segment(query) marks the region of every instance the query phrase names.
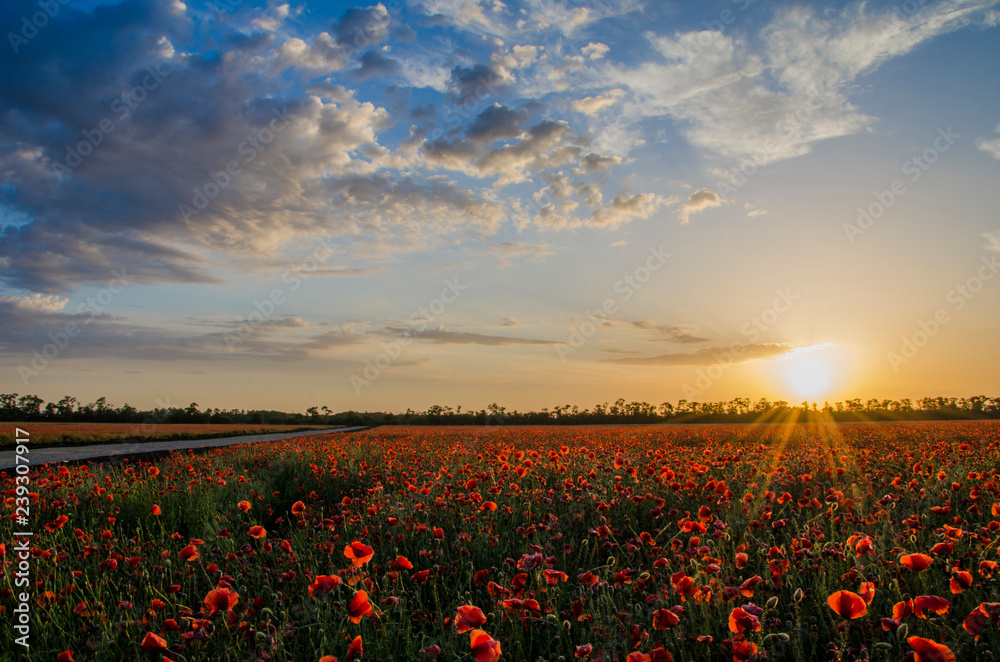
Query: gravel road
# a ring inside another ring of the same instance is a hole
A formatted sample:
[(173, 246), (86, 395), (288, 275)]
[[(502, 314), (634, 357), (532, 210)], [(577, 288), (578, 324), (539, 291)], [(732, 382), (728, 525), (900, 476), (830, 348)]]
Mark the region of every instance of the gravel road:
[[(153, 441), (137, 443), (99, 444), (83, 446), (40, 448), (32, 449), (28, 443), (30, 464), (33, 469), (49, 463), (74, 462), (87, 460), (104, 461), (126, 457), (135, 458), (165, 454), (171, 451), (192, 449), (221, 447), (238, 444), (282, 440), (311, 435), (350, 432), (368, 429), (367, 425), (355, 427), (336, 428), (289, 433), (285, 432), (208, 439), (188, 440)], [(0, 471), (13, 469), (15, 463), (15, 450), (0, 452)], [(30, 427), (26, 429), (30, 435)]]

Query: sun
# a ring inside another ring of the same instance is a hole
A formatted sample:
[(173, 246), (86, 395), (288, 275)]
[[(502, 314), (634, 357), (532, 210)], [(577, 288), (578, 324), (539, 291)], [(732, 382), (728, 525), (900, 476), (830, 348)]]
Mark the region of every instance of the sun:
[(813, 360), (796, 360), (789, 368), (787, 375), (789, 383), (798, 395), (804, 397), (815, 397), (827, 391), (831, 385), (831, 377), (829, 368), (820, 362)]
[(833, 384), (834, 370), (829, 353), (824, 351), (825, 347), (819, 346), (802, 349), (793, 353), (783, 371), (785, 380), (790, 388), (794, 391), (797, 397), (810, 398), (815, 398), (822, 395), (830, 390)]

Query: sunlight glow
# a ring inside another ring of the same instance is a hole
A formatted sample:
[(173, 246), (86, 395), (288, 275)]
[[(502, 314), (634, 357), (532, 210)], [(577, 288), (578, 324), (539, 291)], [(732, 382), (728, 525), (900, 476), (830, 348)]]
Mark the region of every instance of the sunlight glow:
[(833, 361), (829, 350), (836, 345), (827, 344), (802, 348), (792, 353), (787, 359), (788, 363), (783, 370), (784, 379), (797, 397), (814, 398), (829, 392), (833, 385), (834, 375)]

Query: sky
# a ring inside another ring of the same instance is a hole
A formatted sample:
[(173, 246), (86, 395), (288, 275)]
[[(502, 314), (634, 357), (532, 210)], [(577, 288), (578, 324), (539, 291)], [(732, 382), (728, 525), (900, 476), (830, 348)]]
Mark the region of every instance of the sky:
[(717, 401), (740, 397), (808, 401), (1000, 394), (1000, 186), (1000, 0), (833, 2), (578, 0), (397, 0), (365, 5), (334, 2), (7, 0), (0, 11), (0, 316), (0, 392), (163, 406), (401, 411), (439, 404), (479, 410), (494, 402), (521, 410), (616, 401)]

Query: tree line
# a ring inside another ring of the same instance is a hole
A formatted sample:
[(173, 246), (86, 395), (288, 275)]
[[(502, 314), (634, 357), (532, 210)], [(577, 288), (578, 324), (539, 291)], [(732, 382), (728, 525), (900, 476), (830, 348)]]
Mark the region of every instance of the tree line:
[(974, 396), (966, 398), (927, 397), (916, 400), (853, 399), (821, 406), (806, 401), (794, 406), (783, 400), (736, 398), (727, 401), (703, 402), (680, 400), (675, 404), (664, 402), (658, 405), (621, 399), (612, 404), (606, 402), (589, 409), (567, 404), (525, 412), (507, 409), (495, 403), (481, 410), (465, 410), (461, 407), (434, 405), (423, 411), (408, 409), (404, 413), (381, 412), (334, 411), (328, 407), (313, 406), (300, 413), (263, 410), (200, 408), (196, 402), (182, 408), (165, 405), (142, 412), (128, 403), (116, 408), (103, 397), (87, 405), (68, 395), (56, 402), (46, 402), (37, 395), (0, 394), (0, 421), (90, 422), (101, 423), (218, 423), (292, 425), (357, 425), (366, 424), (445, 425), (504, 425), (651, 423), (734, 423), (776, 420), (821, 414), (836, 421), (939, 420), (981, 418), (1000, 418), (1000, 397)]

